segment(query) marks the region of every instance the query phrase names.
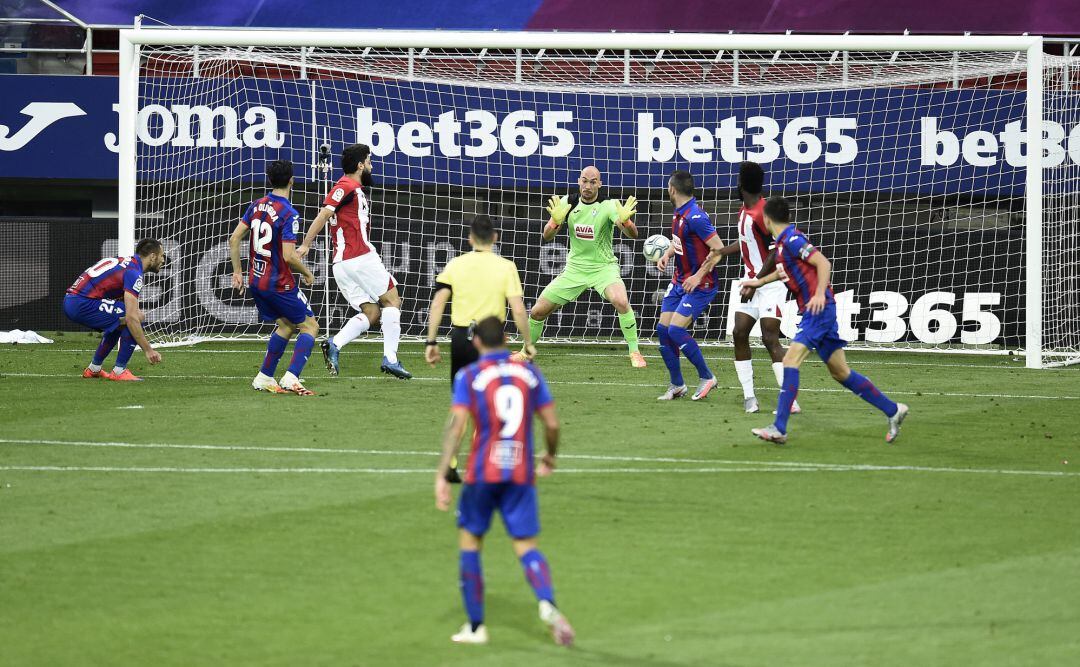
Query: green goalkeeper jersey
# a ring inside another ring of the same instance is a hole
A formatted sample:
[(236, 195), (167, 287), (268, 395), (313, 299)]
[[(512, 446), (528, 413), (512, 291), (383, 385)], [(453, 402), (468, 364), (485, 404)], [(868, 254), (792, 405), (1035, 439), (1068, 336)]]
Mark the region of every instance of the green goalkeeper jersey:
[[(576, 204), (568, 216), (566, 223), (570, 240), (570, 250), (567, 261), (567, 268), (594, 269), (618, 263), (613, 251), (613, 238), (614, 228), (617, 221), (616, 200), (599, 198), (591, 203), (580, 202), (575, 194)], [(568, 202), (569, 197), (562, 197), (563, 202)]]

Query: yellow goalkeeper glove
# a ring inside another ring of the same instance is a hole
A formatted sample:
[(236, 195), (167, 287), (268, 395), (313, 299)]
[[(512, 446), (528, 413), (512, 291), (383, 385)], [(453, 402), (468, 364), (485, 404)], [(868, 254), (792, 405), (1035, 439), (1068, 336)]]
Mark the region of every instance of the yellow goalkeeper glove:
[(636, 208), (637, 202), (635, 197), (631, 195), (626, 200), (625, 204), (621, 203), (617, 200), (615, 202), (615, 207), (619, 224), (627, 222), (632, 216), (636, 214)]
[(571, 207), (568, 202), (557, 196), (552, 196), (546, 208), (556, 225), (560, 225), (564, 223)]

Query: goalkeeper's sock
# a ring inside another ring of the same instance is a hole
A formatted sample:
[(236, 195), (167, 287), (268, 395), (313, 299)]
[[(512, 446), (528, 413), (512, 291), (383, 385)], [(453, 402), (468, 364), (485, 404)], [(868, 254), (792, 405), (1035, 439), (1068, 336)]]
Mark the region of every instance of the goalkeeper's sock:
[(628, 352), (633, 353), (639, 351), (637, 321), (635, 312), (632, 309), (624, 313), (618, 315), (619, 324), (628, 346)]
[(388, 307), (382, 310), (381, 327), (384, 339), (384, 355), (389, 363), (393, 364), (398, 362), (398, 352), (401, 330), (400, 320), (401, 314), (400, 308)]
[(304, 367), (305, 366), (314, 346), (314, 338), (311, 334), (301, 333), (297, 338), (294, 347), (294, 352), (288, 370), (292, 375), (299, 379)]
[(554, 605), (553, 588), (549, 566), (543, 554), (537, 549), (532, 549), (519, 558), (527, 580), (534, 591), (538, 601), (547, 601)]
[(136, 346), (136, 342), (133, 336), (127, 328), (124, 328), (120, 334), (118, 351), (113, 372), (115, 374), (120, 374), (125, 370), (131, 358)]
[(694, 366), (697, 370), (701, 379), (707, 379), (713, 377), (712, 373), (707, 364), (703, 356), (697, 343), (685, 328), (676, 326), (669, 326), (669, 335), (674, 345), (678, 347), (681, 351)]
[(473, 630), (477, 630), (484, 620), (484, 583), (481, 566), (480, 552), (475, 551), (460, 550), (460, 583), (465, 609)]
[(93, 357), (92, 363), (90, 365), (90, 369), (96, 372), (100, 371), (101, 367), (105, 360), (114, 348), (121, 335), (122, 330), (119, 328), (111, 332), (104, 333), (101, 341)]
[(797, 396), (799, 384), (799, 369), (795, 368), (785, 367), (783, 381), (778, 398), (776, 417), (774, 424), (779, 431), (786, 434), (787, 430), (787, 425), (793, 404)]
[(358, 313), (347, 321), (340, 331), (332, 339), (333, 345), (339, 349), (366, 332), (370, 329), (370, 322), (366, 315), (362, 313)]
[(534, 320), (531, 316), (528, 320), (528, 324), (530, 332), (531, 342), (535, 345), (539, 340), (543, 331), (545, 322), (542, 320)]
[(278, 363), (284, 352), (289, 340), (280, 336), (275, 331), (271, 335), (267, 345), (267, 351), (260, 372), (268, 377), (275, 377), (276, 370)]
[(681, 370), (679, 350), (672, 343), (669, 333), (669, 327), (664, 325), (658, 324), (656, 329), (660, 346), (660, 352), (665, 364), (669, 371), (670, 379), (670, 383), (677, 387), (682, 387), (685, 383)]
[(752, 360), (735, 360), (734, 364), (738, 378), (742, 388), (744, 399), (754, 398), (755, 396), (753, 375)]
[(840, 383), (845, 387), (863, 399), (883, 412), (886, 416), (891, 417), (897, 413), (897, 404), (878, 390), (871, 380), (852, 370), (849, 377)]

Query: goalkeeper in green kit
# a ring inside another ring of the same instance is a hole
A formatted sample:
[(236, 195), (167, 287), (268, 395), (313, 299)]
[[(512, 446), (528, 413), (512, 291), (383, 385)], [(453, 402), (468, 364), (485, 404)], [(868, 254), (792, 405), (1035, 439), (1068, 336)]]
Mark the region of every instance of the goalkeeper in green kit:
[[(579, 193), (563, 197), (552, 196), (546, 209), (551, 216), (543, 231), (543, 241), (548, 242), (554, 239), (563, 223), (568, 223), (570, 250), (564, 271), (546, 287), (530, 311), (529, 325), (533, 343), (540, 339), (546, 318), (557, 309), (577, 299), (587, 289), (593, 289), (611, 303), (617, 312), (620, 327), (629, 349), (631, 365), (641, 369), (647, 365), (638, 348), (638, 333), (636, 315), (629, 305), (626, 288), (621, 278), (620, 267), (613, 250), (614, 227), (618, 227), (625, 236), (636, 240), (639, 232), (631, 219), (636, 212), (636, 200), (632, 195), (624, 203), (601, 196), (601, 174), (595, 166), (588, 166), (582, 171), (578, 181)], [(524, 358), (524, 351), (515, 356)]]

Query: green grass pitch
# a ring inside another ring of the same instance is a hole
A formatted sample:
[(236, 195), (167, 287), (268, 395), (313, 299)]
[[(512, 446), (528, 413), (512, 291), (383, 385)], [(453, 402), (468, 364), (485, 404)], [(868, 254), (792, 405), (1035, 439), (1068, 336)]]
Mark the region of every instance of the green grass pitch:
[(79, 378), (97, 339), (68, 333), (58, 345), (0, 347), (0, 663), (7, 665), (688, 665), (755, 666), (1080, 665), (1080, 368), (1029, 372), (1016, 360), (999, 357), (850, 353), (851, 364), (912, 410), (897, 445), (884, 445), (885, 419), (832, 381), (818, 361), (803, 366), (802, 415), (793, 416), (786, 448), (757, 442), (748, 429), (768, 423), (776, 394), (768, 364), (755, 363), (763, 414), (743, 415), (729, 349), (706, 350), (721, 387), (704, 402), (656, 403), (667, 377), (654, 348), (645, 348), (650, 368), (632, 370), (619, 346), (541, 347), (540, 365), (551, 382), (563, 422), (563, 455), (556, 475), (540, 481), (542, 546), (552, 566), (557, 601), (576, 627), (579, 644), (568, 651), (553, 645), (536, 617), (536, 603), (497, 520), (484, 550), (490, 646), (454, 646), (447, 640), (462, 622), (453, 516), (434, 510), (431, 474), (448, 403), (447, 366), (434, 371), (421, 364), (422, 346), (406, 345), (402, 360), (419, 377), (408, 383), (377, 374), (381, 346), (355, 343), (343, 353), (343, 377), (328, 378), (317, 352), (304, 375), (317, 397), (257, 395), (248, 385), (261, 360), (261, 345), (233, 343), (163, 350), (164, 364), (149, 369), (138, 351), (133, 366), (147, 381), (131, 385)]

